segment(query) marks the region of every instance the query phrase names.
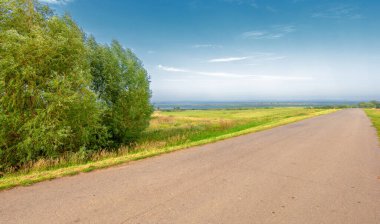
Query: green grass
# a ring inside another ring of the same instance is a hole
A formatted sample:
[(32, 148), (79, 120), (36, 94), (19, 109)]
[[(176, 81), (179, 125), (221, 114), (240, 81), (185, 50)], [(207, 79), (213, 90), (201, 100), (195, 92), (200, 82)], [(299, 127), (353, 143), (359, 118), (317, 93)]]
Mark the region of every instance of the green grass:
[(134, 147), (124, 147), (114, 152), (104, 151), (96, 152), (88, 155), (76, 154), (62, 156), (62, 158), (54, 159), (43, 159), (27, 165), (19, 171), (6, 173), (0, 180), (0, 190), (22, 185), (28, 185), (45, 180), (87, 172), (120, 164), (131, 161), (138, 160), (190, 147), (209, 143), (245, 134), (264, 130), (320, 115), (337, 111), (329, 109), (282, 108), (273, 108), (271, 109), (222, 110), (199, 110), (177, 111), (161, 111), (155, 112), (152, 118), (150, 126), (144, 133), (142, 137)]
[(371, 120), (374, 126), (377, 130), (377, 132), (380, 140), (380, 109), (365, 109), (365, 111), (367, 115)]

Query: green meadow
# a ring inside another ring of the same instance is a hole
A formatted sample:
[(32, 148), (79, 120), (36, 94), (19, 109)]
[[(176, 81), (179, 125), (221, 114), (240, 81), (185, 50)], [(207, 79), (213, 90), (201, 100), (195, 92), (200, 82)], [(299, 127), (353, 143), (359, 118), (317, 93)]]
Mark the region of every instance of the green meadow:
[(319, 109), (289, 108), (275, 108), (271, 109), (256, 109), (234, 110), (196, 110), (174, 111), (157, 111), (153, 114), (150, 126), (140, 141), (140, 146), (137, 148), (156, 148), (172, 146), (176, 146), (209, 139), (239, 132), (268, 125), (275, 124), (281, 121), (291, 120), (320, 113), (326, 111)]
[(218, 141), (232, 137), (264, 130), (298, 121), (316, 116), (334, 112), (337, 110), (331, 109), (287, 108), (271, 108), (269, 109), (245, 109), (211, 110), (157, 111), (152, 115), (149, 127), (135, 144), (129, 146), (125, 146), (113, 151), (105, 150), (90, 152), (80, 152), (62, 155), (60, 158), (50, 159), (42, 159), (29, 164), (17, 171), (5, 173), (0, 180), (0, 189), (4, 189), (21, 185), (29, 185), (36, 182), (52, 179), (59, 177), (77, 174), (81, 172), (88, 172), (97, 169), (109, 167), (127, 162), (141, 159), (190, 147)]
[(380, 140), (380, 109), (365, 109), (365, 111), (368, 116), (371, 120), (374, 126), (377, 130), (377, 132)]

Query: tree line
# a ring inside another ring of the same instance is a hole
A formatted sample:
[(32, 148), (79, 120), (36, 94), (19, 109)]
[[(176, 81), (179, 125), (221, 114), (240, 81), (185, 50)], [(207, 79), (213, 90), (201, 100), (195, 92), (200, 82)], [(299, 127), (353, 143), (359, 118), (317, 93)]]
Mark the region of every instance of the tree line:
[(362, 102), (358, 104), (358, 107), (363, 108), (380, 108), (380, 102), (378, 101), (372, 101), (368, 102)]
[(20, 166), (28, 162), (43, 158), (55, 158), (67, 152), (92, 151), (107, 148), (111, 149), (134, 142), (148, 125), (153, 108), (150, 102), (151, 93), (149, 77), (141, 62), (131, 50), (124, 48), (118, 41), (113, 41), (110, 45), (98, 43), (94, 37), (87, 37), (69, 15), (58, 16), (47, 6), (32, 0), (0, 0), (0, 7), (0, 171)]

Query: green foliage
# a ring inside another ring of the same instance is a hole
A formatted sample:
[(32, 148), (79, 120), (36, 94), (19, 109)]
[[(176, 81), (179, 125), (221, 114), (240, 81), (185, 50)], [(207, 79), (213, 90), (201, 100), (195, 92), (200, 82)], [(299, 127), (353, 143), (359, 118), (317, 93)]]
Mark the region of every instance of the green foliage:
[(89, 56), (91, 71), (93, 78), (92, 89), (97, 93), (99, 101), (103, 103), (105, 110), (103, 116), (103, 123), (108, 129), (114, 143), (117, 144), (124, 144), (129, 143), (139, 137), (141, 133), (149, 124), (150, 117), (153, 111), (153, 108), (149, 101), (151, 94), (149, 87), (149, 78), (146, 71), (136, 56), (128, 49), (124, 49), (117, 41), (113, 41), (111, 46), (99, 45), (92, 37), (86, 42), (89, 49)]
[(330, 105), (326, 106), (319, 106), (315, 108), (326, 109), (342, 109), (353, 108), (357, 108), (357, 105)]
[(365, 111), (367, 115), (371, 120), (373, 124), (373, 125), (376, 129), (380, 140), (380, 110), (378, 109), (365, 109)]
[[(33, 160), (46, 157), (54, 158), (64, 153), (99, 149), (108, 145), (112, 141), (118, 144), (133, 140), (147, 125), (151, 111), (149, 101), (150, 95), (147, 74), (136, 57), (130, 51), (122, 49), (116, 41), (111, 47), (98, 46), (100, 50), (92, 51), (86, 46), (83, 33), (71, 18), (66, 15), (61, 17), (55, 16), (47, 6), (43, 6), (31, 0), (0, 0), (0, 136), (0, 171), (10, 167), (16, 167)], [(98, 65), (107, 67), (102, 69), (93, 66)], [(100, 69), (98, 73), (93, 71)], [(97, 45), (93, 39), (93, 44)]]
[(368, 102), (362, 102), (357, 105), (361, 108), (380, 108), (380, 102), (376, 101), (372, 101)]

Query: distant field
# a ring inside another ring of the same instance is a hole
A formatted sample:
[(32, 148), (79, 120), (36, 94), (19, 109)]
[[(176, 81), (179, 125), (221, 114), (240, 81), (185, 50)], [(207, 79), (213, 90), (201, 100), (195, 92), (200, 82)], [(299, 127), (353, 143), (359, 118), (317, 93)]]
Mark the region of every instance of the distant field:
[(282, 121), (288, 121), (297, 120), (305, 116), (312, 116), (327, 111), (322, 109), (286, 108), (273, 108), (269, 109), (255, 109), (233, 110), (195, 110), (173, 111), (158, 111), (154, 113), (149, 129), (145, 132), (138, 148), (152, 148), (182, 145), (193, 142), (205, 140), (228, 134), (236, 133), (253, 128), (259, 128), (265, 126), (271, 127)]
[(113, 152), (106, 151), (96, 152), (88, 155), (76, 154), (52, 160), (41, 160), (31, 165), (16, 173), (8, 173), (2, 178), (0, 178), (0, 190), (19, 185), (27, 185), (40, 181), (90, 171), (96, 169), (102, 168), (169, 152), (189, 147), (208, 143), (240, 135), (263, 130), (290, 123), (304, 119), (337, 111), (330, 109), (283, 108), (272, 108), (270, 109), (221, 110), (196, 110), (174, 111), (156, 111), (153, 115), (150, 126), (144, 133), (141, 139), (132, 147), (125, 147)]
[(373, 123), (374, 127), (377, 129), (379, 138), (380, 138), (380, 109), (366, 109), (365, 111)]

